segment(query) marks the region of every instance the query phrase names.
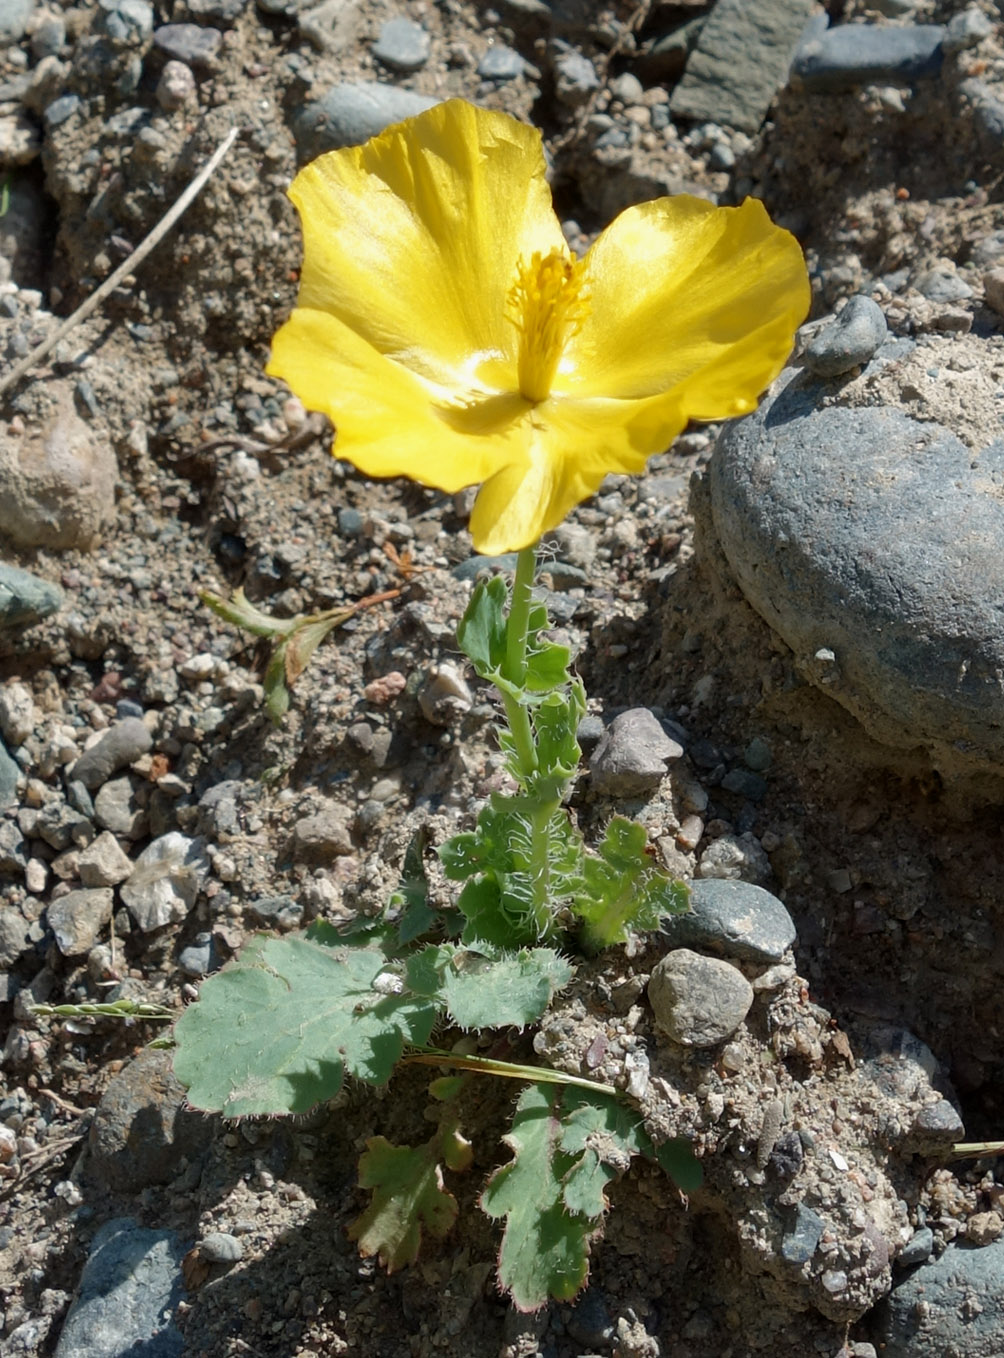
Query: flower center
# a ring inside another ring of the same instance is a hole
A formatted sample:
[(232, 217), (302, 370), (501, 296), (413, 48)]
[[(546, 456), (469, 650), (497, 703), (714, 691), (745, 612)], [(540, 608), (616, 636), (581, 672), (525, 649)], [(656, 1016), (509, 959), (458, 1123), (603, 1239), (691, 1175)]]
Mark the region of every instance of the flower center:
[(535, 404), (546, 399), (568, 340), (579, 330), (588, 311), (588, 297), (583, 291), (584, 263), (553, 248), (546, 256), (535, 251), (530, 260), (520, 259), (516, 279), (508, 295), (508, 316), (519, 332), (518, 378), (521, 396)]

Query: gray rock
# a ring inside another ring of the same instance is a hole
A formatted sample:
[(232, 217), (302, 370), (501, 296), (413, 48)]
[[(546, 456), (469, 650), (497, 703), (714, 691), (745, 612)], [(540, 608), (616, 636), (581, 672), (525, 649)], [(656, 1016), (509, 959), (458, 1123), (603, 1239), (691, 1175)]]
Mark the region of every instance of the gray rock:
[(418, 24), (406, 18), (398, 17), (387, 21), (382, 25), (378, 39), (372, 46), (373, 55), (384, 65), (393, 70), (405, 73), (416, 71), (426, 64), (431, 51), (431, 38), (427, 31)]
[(796, 931), (791, 916), (778, 898), (760, 887), (746, 882), (711, 878), (696, 880), (690, 884), (691, 907), (689, 913), (666, 917), (660, 926), (671, 948), (692, 945), (710, 949), (737, 960), (768, 966), (780, 960), (795, 941)]
[(153, 37), (154, 47), (170, 58), (190, 66), (210, 66), (214, 63), (222, 41), (222, 32), (216, 28), (187, 23), (173, 23), (160, 26), (155, 31)]
[[(48, 385), (55, 389), (56, 411), (17, 439), (8, 435), (0, 446), (0, 535), (22, 546), (88, 550), (114, 517), (118, 468), (111, 441), (100, 436), (75, 413), (71, 384), (57, 382)], [(52, 104), (46, 111), (46, 120), (52, 125)], [(75, 95), (64, 98), (78, 100)]]
[(152, 35), (154, 26), (154, 14), (152, 6), (144, 0), (99, 0), (99, 12), (94, 25), (95, 31), (108, 37), (117, 47), (145, 47)]
[(714, 839), (702, 853), (697, 870), (698, 877), (705, 879), (729, 879), (761, 884), (769, 880), (772, 872), (770, 862), (760, 843), (750, 831), (741, 835), (725, 834)]
[(670, 108), (674, 116), (718, 123), (752, 134), (758, 130), (777, 90), (785, 84), (792, 57), (814, 8), (812, 0), (759, 0), (753, 6), (745, 0), (718, 0), (701, 30), (682, 77), (671, 95)]
[(1004, 1351), (1004, 1310), (999, 1303), (1004, 1286), (1004, 1240), (979, 1248), (951, 1243), (940, 1257), (905, 1275), (878, 1310), (874, 1336), (884, 1358), (946, 1358), (947, 1354), (968, 1358), (998, 1358)]
[[(1004, 671), (1004, 619), (994, 601), (1004, 595), (1004, 563), (998, 547), (1004, 533), (1004, 445), (996, 444), (976, 454), (937, 424), (917, 422), (892, 407), (816, 409), (824, 389), (790, 370), (752, 416), (725, 427), (711, 461), (707, 487), (711, 521), (725, 556), (747, 599), (792, 649), (801, 672), (854, 714), (875, 738), (892, 746), (926, 747), (942, 773), (1004, 765), (1004, 740), (998, 675)], [(699, 489), (693, 507), (702, 515)]]
[[(959, 93), (967, 99), (972, 108), (974, 126), (978, 140), (983, 150), (991, 154), (999, 150), (1004, 140), (1004, 104), (984, 82), (971, 76), (959, 83)], [(1004, 233), (994, 232), (974, 247), (973, 258), (978, 265), (984, 265), (989, 261), (984, 251), (994, 248)], [(999, 250), (993, 257), (999, 257)]]
[(760, 774), (744, 769), (732, 769), (722, 779), (721, 786), (726, 791), (745, 798), (754, 803), (762, 802), (767, 793), (767, 782)]
[(474, 581), (483, 573), (488, 575), (511, 572), (517, 568), (517, 553), (507, 553), (497, 556), (488, 556), (474, 555), (452, 568), (451, 573), (456, 580)]
[(625, 797), (652, 791), (666, 775), (666, 761), (679, 759), (684, 753), (682, 746), (666, 734), (658, 719), (648, 708), (634, 708), (615, 717), (599, 742), (590, 760), (590, 779), (593, 790), (600, 796)]
[(132, 870), (132, 864), (113, 834), (106, 830), (97, 836), (91, 844), (81, 851), (78, 860), (78, 873), (84, 887), (113, 887), (127, 879)]
[(948, 1149), (955, 1143), (965, 1139), (965, 1127), (959, 1112), (947, 1098), (940, 1098), (920, 1110), (903, 1140), (904, 1149), (917, 1154), (936, 1155)]
[(300, 927), (303, 923), (304, 907), (293, 896), (283, 895), (260, 897), (250, 902), (247, 907), (250, 916), (268, 927), (286, 930)]
[(172, 1231), (143, 1228), (129, 1218), (117, 1218), (104, 1224), (96, 1233), (82, 1273), (76, 1297), (68, 1313), (56, 1350), (56, 1358), (119, 1358), (128, 1353), (143, 1354), (145, 1358), (181, 1358), (185, 1350), (184, 1337), (171, 1318), (185, 1294), (180, 1264), (187, 1248)]
[(649, 999), (657, 1024), (674, 1041), (686, 1047), (704, 1048), (714, 1046), (730, 1037), (744, 1020), (753, 1002), (754, 991), (742, 973), (729, 963), (680, 947), (661, 959), (652, 970), (648, 986)]
[[(318, 49), (331, 53), (339, 53), (358, 40), (364, 21), (362, 0), (322, 0), (322, 3), (300, 12), (297, 17), (300, 33)], [(282, 1), (278, 0), (277, 9), (297, 8)], [(265, 7), (259, 0), (259, 8)]]
[(884, 1025), (871, 1029), (862, 1047), (861, 1074), (872, 1080), (887, 1098), (904, 1103), (922, 1097), (932, 1089), (932, 1082), (940, 1072), (940, 1065), (929, 1047), (908, 1030)]
[(577, 1343), (590, 1349), (609, 1345), (615, 1333), (615, 1327), (602, 1291), (597, 1286), (590, 1286), (579, 1295), (571, 1309), (566, 1322), (568, 1333)]
[(350, 816), (347, 810), (338, 804), (331, 803), (315, 814), (303, 818), (296, 823), (293, 830), (293, 850), (296, 861), (319, 864), (328, 861), (333, 857), (351, 855), (354, 848), (351, 835)]
[(924, 1227), (917, 1230), (906, 1243), (897, 1255), (896, 1262), (897, 1266), (903, 1268), (911, 1267), (927, 1262), (933, 1252), (934, 1246), (934, 1234), (930, 1227)]
[(200, 1114), (185, 1109), (185, 1091), (174, 1076), (169, 1052), (147, 1048), (112, 1077), (100, 1101), (88, 1136), (86, 1172), (112, 1191), (135, 1193), (151, 1185), (165, 1183), (178, 1173), (181, 1156), (194, 1157), (210, 1138), (212, 1124)]
[(859, 84), (899, 84), (936, 76), (940, 72), (943, 56), (942, 40), (946, 31), (943, 26), (913, 24), (900, 27), (869, 24), (847, 23), (830, 29), (799, 47), (792, 65), (792, 74), (801, 81), (806, 90), (827, 92), (847, 90)]
[(821, 1216), (803, 1203), (798, 1203), (791, 1224), (785, 1232), (781, 1244), (781, 1255), (786, 1262), (797, 1265), (808, 1263), (812, 1259), (826, 1224)]
[(630, 71), (626, 71), (610, 79), (608, 83), (608, 88), (612, 97), (627, 105), (637, 104), (641, 101), (644, 93), (644, 88), (639, 78)]
[(41, 809), (36, 817), (33, 835), (41, 838), (53, 849), (60, 852), (72, 846), (82, 847), (90, 843), (94, 835), (93, 828), (88, 818), (63, 802), (52, 802)]
[(21, 745), (34, 730), (36, 722), (36, 712), (31, 690), (19, 682), (11, 682), (0, 690), (0, 737), (10, 746), (15, 748)]
[(308, 102), (293, 119), (292, 130), (301, 162), (312, 159), (330, 149), (361, 144), (390, 125), (424, 111), (440, 101), (432, 97), (374, 82), (336, 84), (322, 98)]
[(4, 743), (0, 739), (0, 811), (15, 804), (17, 800), (17, 786), (20, 773), (19, 767), (9, 753)]
[(152, 745), (151, 733), (143, 721), (135, 718), (128, 718), (108, 728), (96, 743), (84, 752), (74, 764), (71, 774), (72, 780), (81, 782), (89, 791), (98, 788), (120, 769), (130, 764), (149, 751)]
[(5, 47), (19, 41), (24, 35), (29, 19), (35, 8), (35, 0), (0, 0), (0, 47)]
[(14, 821), (3, 819), (0, 823), (0, 874), (21, 876), (28, 861), (28, 854), (25, 839), (20, 829)]
[(594, 91), (599, 88), (599, 78), (595, 68), (590, 60), (579, 52), (568, 50), (560, 53), (554, 62), (555, 94), (559, 101), (568, 106), (575, 107), (587, 101)]
[(946, 261), (923, 272), (914, 281), (915, 289), (931, 301), (942, 303), (950, 303), (967, 300), (973, 296), (973, 291), (956, 272), (954, 265)]
[(954, 53), (974, 47), (993, 33), (994, 27), (989, 18), (980, 10), (974, 7), (955, 14), (947, 23), (943, 41), (943, 50), (947, 53)]
[(168, 60), (165, 65), (158, 79), (155, 93), (158, 104), (164, 111), (172, 112), (195, 100), (196, 90), (195, 78), (189, 66), (180, 61)]
[(199, 1243), (199, 1254), (206, 1262), (228, 1264), (238, 1262), (244, 1257), (244, 1249), (239, 1239), (231, 1234), (220, 1232), (210, 1232)]
[(219, 965), (214, 949), (212, 935), (208, 933), (199, 933), (193, 943), (182, 950), (178, 958), (178, 965), (188, 976), (199, 977), (207, 975)]
[(140, 802), (136, 787), (129, 776), (111, 779), (101, 787), (94, 800), (94, 817), (99, 827), (115, 835), (134, 841), (147, 833), (148, 819), (145, 804)]
[(8, 906), (0, 912), (0, 967), (5, 969), (14, 966), (23, 955), (32, 950), (31, 923), (24, 918), (18, 910)]
[(888, 328), (884, 314), (876, 302), (864, 295), (857, 295), (850, 298), (838, 315), (815, 335), (805, 350), (804, 361), (811, 371), (822, 377), (836, 377), (868, 362), (887, 338)]
[(477, 73), (482, 79), (500, 81), (515, 79), (524, 73), (526, 64), (521, 55), (513, 49), (503, 44), (498, 44), (489, 48), (484, 54), (478, 64)]
[(109, 888), (86, 888), (70, 892), (49, 905), (46, 914), (47, 923), (53, 934), (60, 952), (65, 956), (76, 957), (88, 952), (94, 945), (111, 919), (113, 911), (113, 891)]
[(17, 626), (27, 626), (58, 611), (63, 601), (62, 590), (56, 585), (16, 567), (0, 563), (0, 630)]
[(192, 908), (209, 870), (204, 839), (189, 839), (175, 830), (151, 842), (137, 859), (132, 874), (120, 887), (120, 895), (139, 927), (146, 932), (183, 920)]
[(30, 43), (32, 54), (38, 62), (46, 57), (60, 54), (66, 43), (66, 25), (62, 15), (45, 13), (34, 25)]
[[(82, 102), (79, 96), (75, 94), (67, 94), (59, 97), (46, 106), (43, 112), (43, 119), (47, 128), (51, 130), (66, 122), (81, 108)], [(77, 544), (50, 544), (55, 545), (71, 546)]]

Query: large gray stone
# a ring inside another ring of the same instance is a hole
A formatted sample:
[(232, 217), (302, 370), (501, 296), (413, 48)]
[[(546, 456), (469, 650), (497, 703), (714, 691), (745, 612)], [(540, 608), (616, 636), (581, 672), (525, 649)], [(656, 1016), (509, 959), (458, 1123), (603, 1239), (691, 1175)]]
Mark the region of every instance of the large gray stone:
[(781, 901), (769, 892), (749, 882), (708, 877), (690, 883), (691, 910), (687, 913), (665, 918), (660, 925), (672, 948), (691, 945), (710, 948), (731, 958), (769, 966), (781, 959), (794, 942), (796, 934), (794, 923)]
[(56, 1358), (120, 1358), (127, 1353), (148, 1358), (180, 1358), (185, 1350), (184, 1337), (171, 1318), (185, 1295), (180, 1263), (187, 1248), (172, 1231), (148, 1229), (129, 1218), (118, 1218), (103, 1225), (95, 1235), (74, 1302), (69, 1311), (56, 1351)]
[(707, 493), (715, 536), (748, 601), (787, 643), (801, 672), (852, 713), (877, 740), (902, 748), (924, 747), (942, 772), (998, 771), (1004, 767), (1004, 613), (999, 606), (1004, 593), (1004, 444), (995, 444), (976, 454), (938, 424), (919, 422), (890, 407), (818, 409), (825, 386), (789, 369), (755, 414), (724, 428), (709, 467)]
[(59, 586), (16, 567), (0, 563), (0, 629), (29, 625), (56, 612), (62, 605), (63, 595)]
[(648, 996), (657, 1024), (672, 1040), (685, 1047), (704, 1048), (719, 1044), (732, 1035), (744, 1020), (752, 1005), (754, 993), (750, 984), (738, 969), (725, 961), (704, 956), (685, 948), (678, 948), (657, 962), (651, 973), (648, 985)]
[(328, 150), (361, 144), (390, 125), (421, 113), (441, 101), (419, 93), (375, 82), (336, 84), (319, 99), (308, 102), (293, 120), (293, 133), (301, 163), (308, 161)]
[(1004, 1351), (1004, 1307), (1000, 1304), (1004, 1288), (1004, 1239), (981, 1248), (951, 1243), (939, 1258), (912, 1271), (894, 1288), (887, 1302), (880, 1309), (874, 1338), (881, 1342), (882, 1358), (946, 1358), (947, 1354), (965, 1358), (999, 1358)]
[(911, 24), (903, 26), (849, 23), (832, 28), (801, 45), (792, 64), (792, 73), (807, 90), (826, 92), (846, 90), (863, 83), (898, 84), (938, 75), (943, 59), (942, 42), (946, 31), (943, 26)]
[(750, 133), (758, 131), (776, 91), (786, 83), (790, 63), (804, 29), (815, 8), (813, 0), (758, 0), (755, 5), (746, 0), (718, 0), (700, 33), (683, 76), (673, 92), (670, 105), (673, 115), (722, 124)]

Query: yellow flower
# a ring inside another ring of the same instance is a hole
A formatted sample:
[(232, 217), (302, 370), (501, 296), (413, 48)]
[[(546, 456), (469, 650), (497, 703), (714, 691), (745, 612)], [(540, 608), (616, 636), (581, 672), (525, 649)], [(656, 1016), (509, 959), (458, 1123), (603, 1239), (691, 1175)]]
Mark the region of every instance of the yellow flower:
[(606, 473), (640, 473), (650, 455), (664, 450), (691, 419), (715, 419), (746, 414), (782, 367), (810, 301), (806, 270), (796, 239), (771, 223), (761, 203), (749, 198), (739, 208), (720, 208), (693, 196), (664, 197), (620, 213), (580, 261), (570, 253), (553, 210), (539, 132), (507, 116), (454, 99), (389, 129), (364, 145), (324, 154), (299, 172), (289, 192), (303, 222), (304, 260), (297, 308), (275, 337), (268, 372), (284, 379), (309, 409), (325, 412), (337, 426), (336, 452), (372, 477), (403, 476), (450, 493), (481, 482), (470, 525), (476, 550), (491, 554), (530, 546), (598, 488)]

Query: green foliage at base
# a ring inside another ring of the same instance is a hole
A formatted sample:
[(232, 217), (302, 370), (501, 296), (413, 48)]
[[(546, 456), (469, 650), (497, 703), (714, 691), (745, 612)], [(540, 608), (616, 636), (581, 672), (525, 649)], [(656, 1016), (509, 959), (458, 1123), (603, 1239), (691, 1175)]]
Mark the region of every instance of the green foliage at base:
[[(320, 921), (303, 935), (253, 939), (236, 963), (204, 982), (198, 1000), (177, 1023), (175, 1069), (194, 1107), (232, 1117), (303, 1112), (338, 1093), (346, 1077), (383, 1086), (401, 1060), (435, 1064), (527, 1081), (505, 1139), (513, 1158), (492, 1174), (479, 1200), (485, 1213), (504, 1223), (499, 1259), (499, 1280), (522, 1311), (573, 1297), (586, 1281), (591, 1244), (602, 1230), (607, 1187), (639, 1154), (657, 1161), (685, 1192), (700, 1184), (700, 1168), (685, 1141), (654, 1148), (637, 1116), (617, 1093), (584, 1078), (426, 1046), (437, 1023), (480, 1035), (535, 1024), (573, 975), (567, 953), (596, 952), (657, 926), (662, 916), (687, 909), (688, 891), (651, 861), (643, 826), (614, 816), (597, 848), (588, 847), (565, 804), (581, 758), (576, 733), (587, 706), (582, 683), (571, 674), (569, 650), (549, 638), (546, 608), (532, 593), (533, 552), (522, 553), (511, 593), (500, 577), (476, 587), (457, 636), (478, 675), (496, 687), (507, 719), (498, 741), (516, 790), (492, 795), (471, 828), (438, 849), (447, 879), (463, 884), (455, 903), (438, 910), (430, 900), (421, 834), (408, 850), (400, 883), (379, 920), (359, 920), (341, 932)], [(420, 1147), (396, 1146), (378, 1134), (368, 1139), (358, 1181), (371, 1200), (349, 1231), (364, 1255), (377, 1255), (390, 1271), (415, 1261), (423, 1239), (447, 1234), (459, 1211), (444, 1175), (467, 1170), (474, 1152), (458, 1126), (455, 1105), (471, 1074), (435, 1078), (429, 1092), (442, 1105), (435, 1133)], [(230, 604), (207, 598), (217, 613), (274, 642), (266, 683), (270, 711), (277, 717), (288, 700), (287, 687), (346, 610), (283, 621), (264, 615), (238, 594)]]

